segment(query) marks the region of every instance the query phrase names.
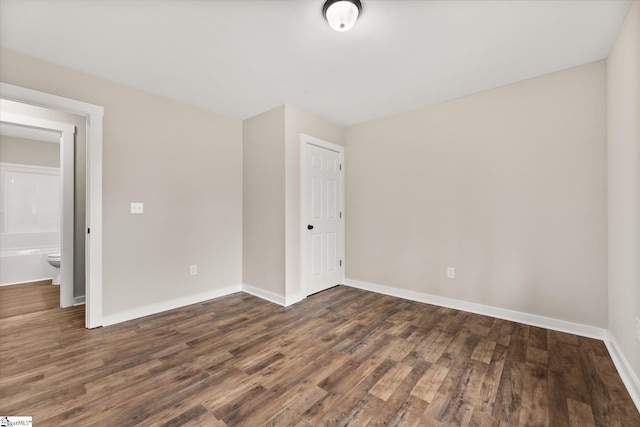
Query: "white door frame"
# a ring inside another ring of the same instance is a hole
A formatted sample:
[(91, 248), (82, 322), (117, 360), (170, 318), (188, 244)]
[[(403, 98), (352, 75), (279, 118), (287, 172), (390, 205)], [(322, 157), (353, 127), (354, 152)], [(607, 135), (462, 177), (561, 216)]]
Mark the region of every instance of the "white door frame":
[(309, 285), (305, 280), (308, 275), (308, 249), (305, 244), (306, 229), (309, 217), (308, 208), (309, 194), (307, 194), (305, 182), (308, 172), (308, 166), (305, 160), (307, 155), (307, 149), (309, 145), (315, 146), (330, 150), (338, 153), (340, 157), (341, 171), (340, 177), (341, 205), (342, 219), (340, 220), (338, 245), (340, 256), (343, 262), (340, 270), (341, 274), (340, 281), (344, 283), (346, 265), (345, 252), (345, 179), (344, 152), (344, 147), (324, 140), (301, 133), (300, 136), (300, 224), (301, 228), (300, 239), (300, 278), (301, 288), (305, 296), (310, 296), (310, 289)]
[(60, 306), (64, 308), (72, 306), (74, 302), (73, 292), (74, 288), (74, 181), (74, 144), (75, 126), (70, 124), (51, 121), (32, 117), (9, 113), (2, 113), (0, 117), (0, 123), (6, 123), (31, 128), (54, 131), (60, 133), (60, 174), (62, 186), (61, 246)]
[(46, 108), (80, 115), (86, 118), (87, 165), (86, 214), (86, 225), (87, 229), (85, 257), (86, 269), (86, 303), (85, 327), (92, 328), (102, 326), (102, 150), (103, 138), (102, 134), (104, 107), (5, 83), (0, 81), (0, 98)]

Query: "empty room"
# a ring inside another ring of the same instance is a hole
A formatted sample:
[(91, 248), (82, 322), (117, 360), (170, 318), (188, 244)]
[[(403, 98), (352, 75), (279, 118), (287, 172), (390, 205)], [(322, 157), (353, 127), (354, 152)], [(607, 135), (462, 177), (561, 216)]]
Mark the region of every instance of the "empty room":
[(0, 425), (47, 426), (640, 426), (640, 0), (0, 0)]

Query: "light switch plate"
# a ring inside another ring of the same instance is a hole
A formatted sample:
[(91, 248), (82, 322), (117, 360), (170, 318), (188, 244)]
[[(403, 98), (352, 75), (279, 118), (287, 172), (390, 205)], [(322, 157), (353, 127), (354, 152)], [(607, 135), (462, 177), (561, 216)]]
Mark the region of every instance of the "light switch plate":
[(143, 203), (131, 203), (131, 213), (134, 214), (139, 213), (139, 214), (143, 213)]

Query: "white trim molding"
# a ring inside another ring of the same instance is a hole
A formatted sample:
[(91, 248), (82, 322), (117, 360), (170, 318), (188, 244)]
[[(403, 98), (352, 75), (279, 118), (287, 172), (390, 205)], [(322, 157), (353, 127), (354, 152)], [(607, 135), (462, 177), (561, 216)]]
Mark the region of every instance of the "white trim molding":
[(74, 156), (75, 150), (75, 138), (76, 128), (73, 124), (59, 122), (23, 115), (5, 112), (0, 115), (0, 123), (21, 126), (40, 130), (51, 131), (58, 134), (60, 149), (60, 165), (59, 172), (61, 183), (62, 205), (61, 230), (61, 240), (60, 293), (60, 306), (64, 308), (73, 306), (74, 268), (74, 228), (75, 214), (74, 210), (75, 202), (74, 188), (75, 176)]
[(640, 381), (629, 364), (611, 332), (607, 331), (606, 339), (604, 341), (616, 368), (622, 380), (637, 408), (640, 412)]
[[(443, 297), (350, 279), (345, 279), (344, 285), (355, 288), (395, 297), (488, 316), (600, 340), (604, 341), (616, 368), (636, 407), (640, 410), (640, 382), (624, 356), (611, 332), (601, 328), (490, 306)], [(250, 285), (242, 284), (150, 305), (120, 313), (109, 315), (103, 317), (103, 325), (107, 326), (143, 317), (233, 294), (239, 292), (244, 292), (278, 305), (286, 307), (294, 304), (306, 298), (303, 292), (288, 297), (284, 297)], [(74, 305), (84, 304), (84, 297), (75, 297)]]
[[(308, 252), (309, 247), (308, 243), (309, 235), (304, 224), (309, 224), (309, 219), (310, 215), (308, 211), (309, 195), (305, 184), (310, 176), (309, 167), (306, 160), (308, 154), (309, 146), (314, 146), (335, 152), (339, 155), (340, 166), (339, 171), (340, 181), (339, 185), (340, 197), (340, 212), (338, 247), (338, 256), (340, 260), (339, 272), (339, 276), (338, 280), (344, 282), (345, 278), (346, 264), (346, 253), (345, 249), (346, 233), (345, 227), (346, 219), (345, 192), (346, 181), (345, 176), (345, 148), (339, 145), (302, 133), (299, 135), (300, 141), (300, 169), (299, 173), (300, 187), (300, 225), (301, 229), (300, 238), (300, 282), (303, 294), (303, 298), (320, 290), (311, 288), (311, 286), (308, 282), (310, 268), (309, 264), (310, 260)], [(297, 293), (291, 296), (291, 305), (301, 300)]]
[[(297, 294), (292, 297), (287, 298), (253, 286), (242, 284), (227, 287), (220, 289), (183, 297), (159, 303), (153, 304), (114, 314), (103, 316), (103, 326), (108, 326), (152, 315), (217, 298), (240, 292), (244, 292), (275, 304), (285, 307), (303, 300), (306, 297), (301, 293)], [(78, 305), (84, 303), (84, 297), (77, 297), (74, 305)]]
[(148, 305), (123, 312), (103, 316), (103, 326), (107, 326), (155, 314), (190, 305), (225, 296), (242, 291), (242, 285), (233, 285), (221, 289), (213, 290), (193, 295), (190, 295), (167, 301)]
[(285, 297), (276, 294), (250, 285), (242, 284), (242, 291), (249, 294), (281, 306), (285, 306)]
[(284, 307), (288, 307), (301, 301), (307, 297), (303, 292), (299, 292), (294, 294), (290, 296), (282, 296), (250, 285), (242, 284), (242, 291), (249, 294)]
[(59, 176), (61, 171), (59, 167), (38, 166), (34, 165), (28, 165), (0, 162), (0, 171), (22, 173), (33, 174), (48, 175)]
[(600, 340), (605, 340), (607, 331), (601, 328), (555, 319), (537, 315), (490, 306), (449, 298), (413, 291), (396, 288), (347, 278), (344, 285), (356, 288), (401, 298), (459, 310), (483, 315), (544, 328)]
[(77, 296), (79, 297), (74, 297), (74, 299), (73, 306), (84, 305), (85, 305), (85, 296)]
[[(16, 282), (15, 282), (0, 284), (0, 287), (18, 285), (25, 284), (29, 284), (37, 282), (40, 282), (48, 280), (52, 280), (52, 277), (45, 277), (43, 278), (38, 278), (31, 280)], [(59, 286), (57, 285), (51, 285), (54, 286)]]
[(386, 295), (474, 313), (516, 322), (590, 338), (602, 340), (610, 353), (613, 362), (636, 407), (640, 410), (640, 381), (629, 364), (610, 331), (605, 329), (516, 311), (464, 301), (377, 284), (346, 278), (344, 285)]
[(86, 255), (85, 259), (86, 273), (86, 304), (85, 327), (93, 328), (102, 326), (102, 157), (104, 107), (2, 82), (0, 82), (0, 98), (51, 109), (78, 114), (85, 117), (86, 121), (87, 166), (86, 211), (86, 227), (91, 229), (91, 233), (86, 235)]
[(289, 295), (285, 297), (285, 304), (283, 304), (287, 307), (295, 304), (303, 300), (307, 297), (304, 293), (304, 292), (301, 291), (294, 294), (289, 296)]

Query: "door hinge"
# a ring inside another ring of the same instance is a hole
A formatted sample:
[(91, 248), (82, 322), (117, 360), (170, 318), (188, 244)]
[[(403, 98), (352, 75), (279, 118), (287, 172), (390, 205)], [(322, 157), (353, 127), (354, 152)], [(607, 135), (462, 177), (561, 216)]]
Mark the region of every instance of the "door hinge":
[(342, 264), (342, 260), (339, 261), (339, 265), (341, 268)]
[(87, 229), (87, 234), (90, 234), (90, 228)]
[(342, 170), (342, 164), (339, 164), (339, 170)]
[(339, 212), (339, 218), (342, 218), (342, 212)]

